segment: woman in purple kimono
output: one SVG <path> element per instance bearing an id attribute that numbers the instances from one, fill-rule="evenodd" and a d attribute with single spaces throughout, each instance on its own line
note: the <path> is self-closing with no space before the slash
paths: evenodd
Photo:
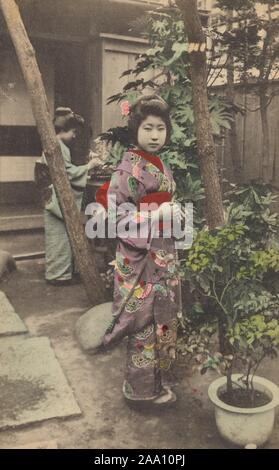
<path id="1" fill-rule="evenodd" d="M 104 337 L 103 344 L 106 348 L 128 335 L 126 375 L 123 386 L 124 396 L 129 400 L 137 401 L 148 400 L 158 404 L 175 401 L 176 397 L 171 388 L 174 384 L 172 367 L 175 356 L 178 304 L 176 292 L 178 281 L 175 271 L 175 257 L 174 240 L 169 232 L 168 238 L 162 236 L 162 217 L 170 220 L 173 207 L 171 202 L 165 202 L 154 212 L 147 211 L 139 210 L 139 203 L 144 202 L 170 201 L 176 187 L 170 168 L 161 161 L 158 153 L 169 139 L 171 128 L 168 104 L 157 95 L 143 97 L 130 109 L 128 127 L 135 146 L 124 154 L 123 158 L 112 177 L 108 192 L 108 199 L 114 199 L 115 205 L 109 202 L 109 211 L 116 210 L 124 203 L 132 203 L 135 208 L 131 218 L 137 230 L 127 237 L 124 232 L 126 211 L 118 211 L 116 220 L 118 243 L 116 251 L 113 308 L 114 322 Z M 153 227 L 160 225 L 157 237 L 149 230 L 143 235 L 138 232 L 139 225 L 143 229 L 146 223 Z M 140 272 L 141 275 L 132 294 L 119 317 L 117 315 L 118 310 L 134 285 Z"/>

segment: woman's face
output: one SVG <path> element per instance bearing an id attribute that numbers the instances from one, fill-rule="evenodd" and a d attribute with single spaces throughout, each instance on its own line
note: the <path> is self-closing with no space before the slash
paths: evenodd
<path id="1" fill-rule="evenodd" d="M 74 141 L 76 137 L 77 131 L 76 129 L 71 129 L 67 131 L 63 131 L 58 134 L 58 136 L 64 143 L 69 145 L 70 144 Z"/>
<path id="2" fill-rule="evenodd" d="M 139 147 L 143 150 L 150 153 L 154 153 L 159 152 L 164 145 L 166 141 L 167 132 L 167 128 L 165 123 L 160 117 L 153 115 L 148 115 L 145 119 L 141 124 L 138 129 L 137 142 Z"/>

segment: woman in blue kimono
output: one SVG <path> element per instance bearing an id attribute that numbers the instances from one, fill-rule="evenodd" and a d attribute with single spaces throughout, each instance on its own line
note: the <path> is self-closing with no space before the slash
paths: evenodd
<path id="1" fill-rule="evenodd" d="M 74 267 L 73 256 L 66 228 L 60 208 L 58 200 L 52 184 L 49 187 L 49 196 L 45 202 L 44 218 L 45 226 L 45 247 L 46 255 L 45 276 L 48 283 L 58 286 L 63 285 L 72 284 L 78 281 L 74 276 Z M 81 209 L 83 194 L 86 185 L 89 170 L 98 164 L 97 159 L 92 159 L 86 164 L 78 166 L 74 165 L 71 161 L 70 147 L 76 137 L 78 129 L 84 125 L 84 121 L 82 117 L 75 113 L 69 108 L 61 108 L 56 108 L 54 122 L 55 129 L 65 164 L 66 171 L 71 185 L 74 197 L 78 208 Z M 44 154 L 42 157 L 42 163 L 47 164 Z M 97 155 L 92 152 L 92 157 Z"/>
<path id="2" fill-rule="evenodd" d="M 135 226 L 150 223 L 151 212 L 138 209 L 141 202 L 162 202 L 156 212 L 159 229 L 159 237 L 155 238 L 150 231 L 144 236 L 138 236 L 136 232 L 128 236 L 118 230 L 118 243 L 116 251 L 113 310 L 114 320 L 103 340 L 103 345 L 106 349 L 128 335 L 127 360 L 123 392 L 128 401 L 150 401 L 157 404 L 169 403 L 177 400 L 172 388 L 175 382 L 172 369 L 175 356 L 177 320 L 179 304 L 177 294 L 178 278 L 175 271 L 176 260 L 173 236 L 163 237 L 161 218 L 170 220 L 174 210 L 171 200 L 176 186 L 170 168 L 162 162 L 159 156 L 160 151 L 169 139 L 171 128 L 168 104 L 157 95 L 143 97 L 130 109 L 128 126 L 134 146 L 124 154 L 123 158 L 112 177 L 108 192 L 108 201 L 112 195 L 116 204 L 109 202 L 109 211 L 119 209 L 121 204 L 129 202 L 136 207 L 133 218 Z M 118 229 L 127 215 L 126 211 L 118 211 L 116 221 Z M 124 300 L 128 299 L 122 312 L 118 317 L 118 311 Z M 140 278 L 130 298 L 129 294 L 140 273 Z M 181 211 L 176 207 L 176 216 L 181 217 Z"/>

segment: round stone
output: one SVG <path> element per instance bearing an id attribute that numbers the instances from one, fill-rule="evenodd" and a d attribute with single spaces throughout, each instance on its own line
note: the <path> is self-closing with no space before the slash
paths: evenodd
<path id="1" fill-rule="evenodd" d="M 0 279 L 6 274 L 7 274 L 11 272 L 16 269 L 16 263 L 12 256 L 9 252 L 2 250 L 0 250 Z"/>
<path id="2" fill-rule="evenodd" d="M 111 323 L 113 318 L 112 313 L 112 302 L 108 302 L 96 306 L 92 308 L 80 317 L 76 324 L 75 331 L 76 336 L 79 343 L 83 350 L 89 353 L 94 353 L 99 346 L 101 346 L 103 338 L 108 327 Z"/>

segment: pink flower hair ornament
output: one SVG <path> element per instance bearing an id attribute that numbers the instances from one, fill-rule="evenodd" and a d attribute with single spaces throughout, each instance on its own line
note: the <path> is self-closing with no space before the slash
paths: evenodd
<path id="1" fill-rule="evenodd" d="M 125 101 L 124 101 L 120 104 L 121 110 L 122 117 L 123 116 L 128 116 L 130 111 L 130 105 L 128 100 Z"/>

